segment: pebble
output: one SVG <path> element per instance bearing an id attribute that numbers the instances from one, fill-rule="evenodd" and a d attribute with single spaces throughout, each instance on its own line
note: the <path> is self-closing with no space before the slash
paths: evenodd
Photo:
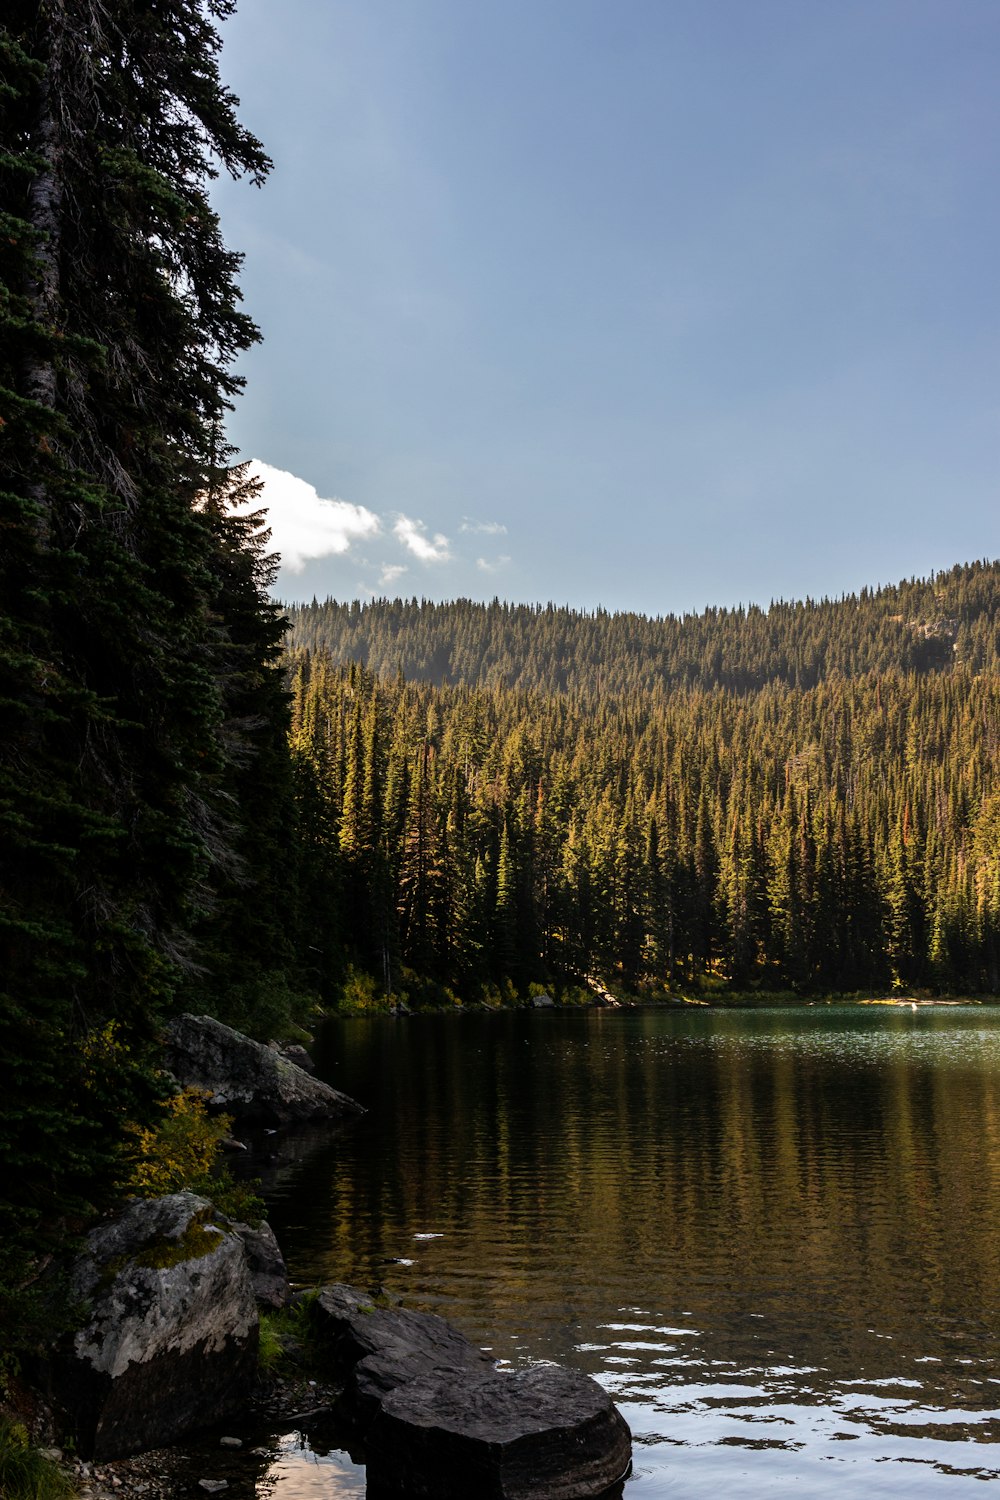
<path id="1" fill-rule="evenodd" d="M 228 1480 L 216 1480 L 203 1478 L 198 1481 L 199 1487 L 209 1493 L 216 1493 L 228 1489 Z"/>
<path id="2" fill-rule="evenodd" d="M 220 1447 L 227 1449 L 238 1449 L 242 1448 L 243 1444 L 242 1440 L 238 1438 L 230 1436 L 224 1436 L 220 1438 Z"/>

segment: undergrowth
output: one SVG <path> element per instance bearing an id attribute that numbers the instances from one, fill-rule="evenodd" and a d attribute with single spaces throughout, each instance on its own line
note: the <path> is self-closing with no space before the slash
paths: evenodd
<path id="1" fill-rule="evenodd" d="M 59 1466 L 31 1447 L 28 1440 L 26 1429 L 18 1423 L 0 1416 L 0 1496 L 5 1500 L 65 1500 L 75 1493 L 73 1487 Z"/>
<path id="2" fill-rule="evenodd" d="M 258 1360 L 259 1373 L 266 1378 L 299 1369 L 310 1363 L 315 1349 L 311 1321 L 311 1305 L 316 1300 L 317 1292 L 310 1292 L 301 1297 L 293 1304 L 272 1313 L 262 1312 L 260 1316 Z"/>
<path id="3" fill-rule="evenodd" d="M 130 1126 L 132 1170 L 128 1188 L 140 1197 L 152 1197 L 188 1190 L 208 1198 L 225 1216 L 238 1221 L 260 1222 L 265 1206 L 250 1184 L 239 1183 L 218 1163 L 222 1142 L 231 1133 L 231 1116 L 209 1114 L 205 1092 L 189 1087 L 164 1101 L 162 1118 L 152 1127 Z"/>

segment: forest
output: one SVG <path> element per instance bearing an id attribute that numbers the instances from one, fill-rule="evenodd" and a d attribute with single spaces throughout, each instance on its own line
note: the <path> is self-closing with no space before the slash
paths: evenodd
<path id="1" fill-rule="evenodd" d="M 348 987 L 359 1000 L 402 991 L 468 1000 L 599 981 L 622 995 L 790 989 L 802 993 L 922 989 L 995 994 L 1000 980 L 1000 790 L 997 780 L 1000 698 L 996 676 L 1000 566 L 982 562 L 847 598 L 662 619 L 474 602 L 315 603 L 289 610 L 293 749 L 310 780 L 306 900 L 319 988 L 333 990 L 343 961 L 378 983 Z"/>

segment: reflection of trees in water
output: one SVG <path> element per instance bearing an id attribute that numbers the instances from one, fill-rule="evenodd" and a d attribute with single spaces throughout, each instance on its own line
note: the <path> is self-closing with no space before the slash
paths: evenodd
<path id="1" fill-rule="evenodd" d="M 945 1362 L 913 1372 L 983 1403 L 972 1383 L 995 1348 L 1000 1257 L 1000 1074 L 991 1065 L 991 1035 L 962 1031 L 946 1015 L 849 1016 L 816 1011 L 797 1044 L 788 1015 L 506 1015 L 342 1027 L 342 1083 L 372 1102 L 372 1113 L 351 1132 L 307 1149 L 280 1169 L 276 1223 L 297 1277 L 385 1281 L 452 1315 L 503 1354 L 516 1333 L 517 1353 L 557 1357 L 591 1342 L 603 1350 L 620 1308 L 636 1308 L 653 1333 L 611 1339 L 638 1370 L 689 1356 L 741 1366 L 816 1366 L 818 1385 L 850 1373 L 875 1378 L 925 1355 Z M 440 1230 L 442 1240 L 414 1242 L 415 1233 Z M 388 1265 L 394 1256 L 414 1259 L 411 1269 Z"/>
<path id="2" fill-rule="evenodd" d="M 314 1158 L 324 1158 L 336 1153 L 340 1140 L 354 1128 L 356 1122 L 349 1121 L 304 1126 L 278 1131 L 255 1130 L 241 1133 L 249 1151 L 235 1156 L 227 1163 L 239 1177 L 258 1179 L 269 1201 L 281 1198 L 289 1191 L 295 1192 L 302 1172 Z"/>

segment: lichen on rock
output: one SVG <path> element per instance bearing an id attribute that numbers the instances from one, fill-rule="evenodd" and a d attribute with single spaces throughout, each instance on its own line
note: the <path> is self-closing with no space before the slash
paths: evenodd
<path id="1" fill-rule="evenodd" d="M 132 1201 L 117 1219 L 93 1229 L 72 1273 L 72 1291 L 90 1308 L 86 1322 L 49 1363 L 50 1384 L 79 1450 L 105 1459 L 174 1440 L 233 1412 L 247 1398 L 255 1377 L 259 1321 L 253 1286 L 242 1240 L 208 1200 L 187 1192 L 156 1199 Z"/>

